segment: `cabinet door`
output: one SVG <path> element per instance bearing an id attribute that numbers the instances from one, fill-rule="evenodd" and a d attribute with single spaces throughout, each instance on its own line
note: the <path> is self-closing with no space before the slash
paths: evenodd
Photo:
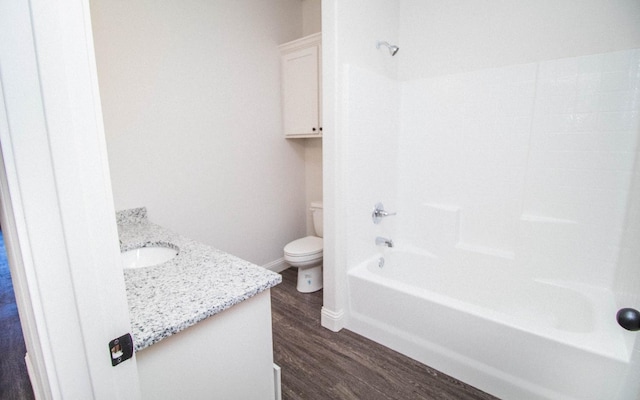
<path id="1" fill-rule="evenodd" d="M 319 61 L 318 46 L 313 46 L 283 55 L 282 65 L 283 93 L 283 114 L 285 135 L 289 136 L 306 135 L 320 135 L 319 116 Z"/>

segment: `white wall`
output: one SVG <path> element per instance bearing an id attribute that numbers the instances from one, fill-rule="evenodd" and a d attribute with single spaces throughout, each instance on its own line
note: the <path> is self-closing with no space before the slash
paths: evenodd
<path id="1" fill-rule="evenodd" d="M 157 1 L 137 0 L 132 2 L 96 0 L 91 2 L 98 70 L 116 209 L 147 206 L 151 220 L 190 237 L 259 264 L 271 262 L 282 257 L 282 248 L 289 241 L 304 235 L 306 215 L 304 149 L 301 143 L 283 139 L 281 127 L 279 60 L 278 45 L 302 36 L 302 8 L 300 0 L 244 1 L 165 0 Z"/>
<path id="2" fill-rule="evenodd" d="M 303 36 L 307 36 L 322 31 L 322 25 L 321 10 L 322 0 L 302 0 L 302 12 L 303 32 Z"/>
<path id="3" fill-rule="evenodd" d="M 395 44 L 399 43 L 399 20 L 400 14 L 399 1 L 395 0 L 390 1 L 378 0 L 372 1 L 356 0 L 344 5 L 338 5 L 336 22 L 340 41 L 337 47 L 338 53 L 337 65 L 356 65 L 385 76 L 395 78 L 398 72 L 399 58 L 390 56 L 386 49 L 376 49 L 376 43 L 380 40 Z"/>
<path id="4" fill-rule="evenodd" d="M 322 181 L 323 177 L 322 148 L 322 139 L 315 139 L 303 139 L 305 150 L 305 188 L 306 204 L 309 205 L 312 201 L 323 200 L 323 188 Z M 303 36 L 307 36 L 322 31 L 321 0 L 302 0 L 302 10 Z M 313 215 L 307 211 L 307 235 L 315 235 L 313 223 Z"/>
<path id="5" fill-rule="evenodd" d="M 304 139 L 305 155 L 305 190 L 306 204 L 309 205 L 314 201 L 323 200 L 323 164 L 322 159 L 323 155 L 322 150 L 322 139 L 311 138 L 309 139 Z M 313 214 L 307 209 L 307 235 L 315 235 L 315 229 L 313 223 Z"/>
<path id="6" fill-rule="evenodd" d="M 401 0 L 400 31 L 402 61 L 400 68 L 400 76 L 402 80 L 546 60 L 608 52 L 640 47 L 640 3 L 636 0 L 596 0 L 486 1 L 460 0 L 443 1 L 437 0 Z"/>

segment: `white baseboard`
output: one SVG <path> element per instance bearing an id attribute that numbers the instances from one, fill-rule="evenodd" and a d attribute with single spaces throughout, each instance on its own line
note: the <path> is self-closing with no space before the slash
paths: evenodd
<path id="1" fill-rule="evenodd" d="M 291 267 L 290 266 L 290 265 L 285 262 L 283 257 L 261 266 L 264 268 L 274 272 L 279 273 Z"/>
<path id="2" fill-rule="evenodd" d="M 344 310 L 334 311 L 324 307 L 322 307 L 321 314 L 321 325 L 326 328 L 334 332 L 337 332 L 344 328 L 345 323 L 344 316 Z"/>
<path id="3" fill-rule="evenodd" d="M 281 367 L 274 363 L 273 362 L 274 376 L 275 400 L 282 400 L 282 395 L 281 376 Z"/>
<path id="4" fill-rule="evenodd" d="M 30 358 L 28 352 L 25 355 L 25 360 L 27 371 L 31 384 L 35 399 L 37 400 L 45 398 L 44 392 L 39 384 L 39 380 L 35 379 L 34 375 L 34 369 Z"/>

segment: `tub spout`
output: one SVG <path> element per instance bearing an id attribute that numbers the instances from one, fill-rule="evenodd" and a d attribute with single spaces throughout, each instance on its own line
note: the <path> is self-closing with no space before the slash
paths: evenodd
<path id="1" fill-rule="evenodd" d="M 375 241 L 376 245 L 384 245 L 391 248 L 394 246 L 393 241 L 390 239 L 385 238 L 381 237 L 376 237 Z"/>

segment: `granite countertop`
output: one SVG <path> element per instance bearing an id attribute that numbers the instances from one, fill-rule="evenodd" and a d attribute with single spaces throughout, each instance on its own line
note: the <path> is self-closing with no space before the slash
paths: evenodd
<path id="1" fill-rule="evenodd" d="M 165 263 L 150 267 L 129 269 L 124 270 L 127 297 L 129 306 L 135 347 L 136 352 L 143 349 L 276 285 L 283 281 L 280 275 L 232 255 L 177 234 L 147 220 L 145 207 L 117 212 L 118 231 L 121 243 L 121 252 L 135 248 L 167 245 L 178 248 L 179 255 Z"/>

